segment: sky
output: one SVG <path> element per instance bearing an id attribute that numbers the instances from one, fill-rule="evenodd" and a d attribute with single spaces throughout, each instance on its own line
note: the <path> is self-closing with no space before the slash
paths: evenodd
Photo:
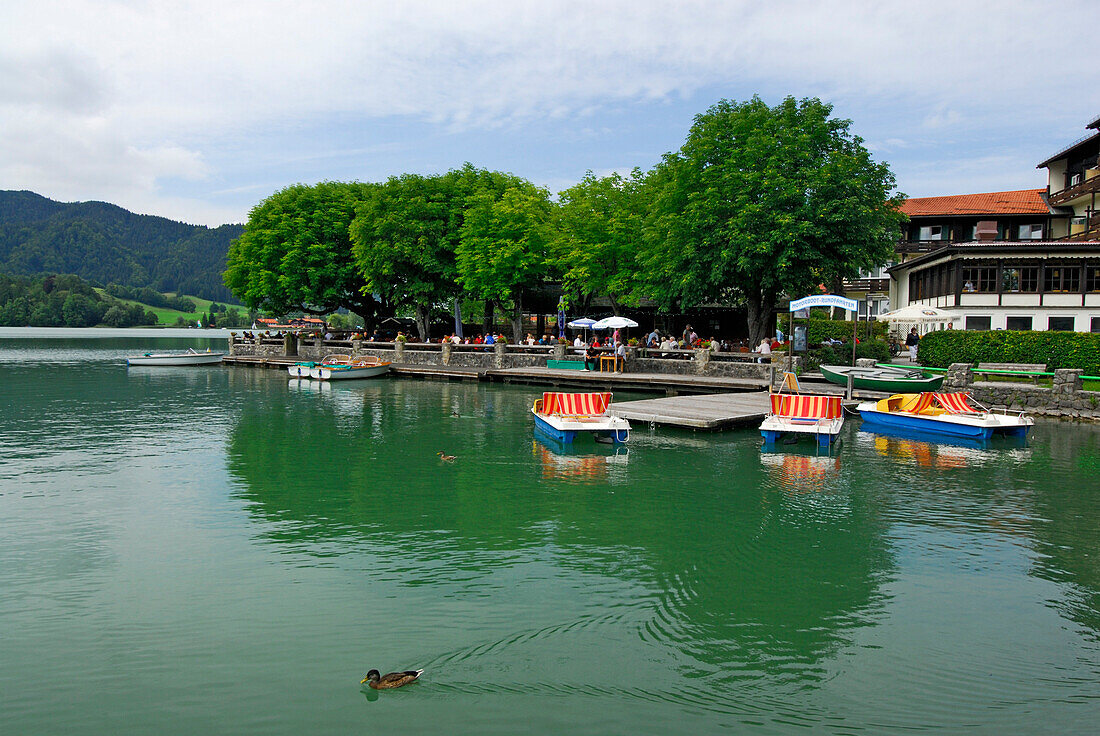
<path id="1" fill-rule="evenodd" d="M 1100 27 L 1100 2 L 1093 0 L 906 1 L 698 0 L 560 1 L 310 0 L 0 1 L 0 189 L 29 190 L 58 201 L 106 200 L 136 212 L 211 226 L 245 221 L 252 206 L 287 185 L 325 181 L 378 181 L 404 173 L 440 173 L 465 163 L 520 175 L 557 193 L 592 171 L 599 175 L 650 168 L 683 143 L 694 117 L 721 99 L 744 100 L 757 95 L 772 105 L 789 95 L 825 99 L 895 174 L 898 190 L 912 197 L 1043 187 L 1047 179 L 1035 165 L 1085 134 L 1085 125 L 1100 114 L 1100 86 L 1090 81 L 1100 67 L 1100 48 L 1084 30 Z"/>

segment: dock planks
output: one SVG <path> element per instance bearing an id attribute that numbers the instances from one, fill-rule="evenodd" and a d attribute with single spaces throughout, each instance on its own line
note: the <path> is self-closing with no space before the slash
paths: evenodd
<path id="1" fill-rule="evenodd" d="M 694 395 L 612 403 L 610 410 L 613 415 L 625 418 L 633 422 L 649 423 L 694 429 L 713 430 L 759 423 L 770 409 L 769 393 L 765 391 Z"/>

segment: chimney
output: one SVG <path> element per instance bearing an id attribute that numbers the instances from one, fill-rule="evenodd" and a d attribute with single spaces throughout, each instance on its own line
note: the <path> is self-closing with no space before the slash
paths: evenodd
<path id="1" fill-rule="evenodd" d="M 978 222 L 975 229 L 975 238 L 979 241 L 989 241 L 996 240 L 998 233 L 998 227 L 996 221 L 987 220 Z"/>

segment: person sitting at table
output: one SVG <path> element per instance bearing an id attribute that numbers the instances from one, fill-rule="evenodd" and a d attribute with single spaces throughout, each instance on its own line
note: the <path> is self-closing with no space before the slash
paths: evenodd
<path id="1" fill-rule="evenodd" d="M 756 358 L 758 363 L 762 363 L 766 362 L 766 357 L 769 361 L 772 350 L 771 341 L 767 338 L 762 339 L 760 344 L 755 352 L 759 353 L 760 357 Z"/>
<path id="2" fill-rule="evenodd" d="M 616 371 L 625 371 L 626 347 L 625 343 L 619 342 L 615 352 L 616 359 L 615 361 Z"/>
<path id="3" fill-rule="evenodd" d="M 586 370 L 595 370 L 597 361 L 597 358 L 592 346 L 585 345 L 583 357 Z"/>

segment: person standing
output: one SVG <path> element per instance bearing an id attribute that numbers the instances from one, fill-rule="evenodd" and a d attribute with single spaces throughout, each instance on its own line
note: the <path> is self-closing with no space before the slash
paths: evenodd
<path id="1" fill-rule="evenodd" d="M 920 338 L 916 328 L 912 328 L 910 332 L 907 336 L 905 342 L 910 354 L 910 359 L 912 362 L 916 362 L 919 342 Z"/>

